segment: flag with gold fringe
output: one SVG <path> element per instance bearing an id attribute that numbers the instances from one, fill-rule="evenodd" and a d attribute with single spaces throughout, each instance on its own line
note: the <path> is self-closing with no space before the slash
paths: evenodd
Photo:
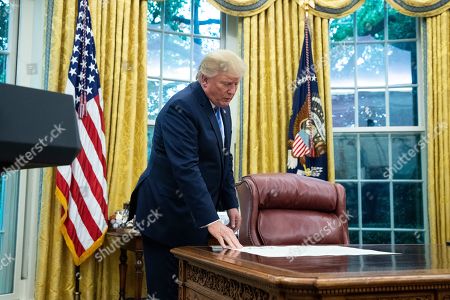
<path id="1" fill-rule="evenodd" d="M 74 263 L 77 267 L 90 256 L 102 243 L 108 227 L 107 223 L 108 209 L 106 174 L 106 155 L 103 114 L 103 104 L 96 58 L 94 39 L 91 24 L 91 19 L 87 0 L 78 0 L 78 13 L 74 43 L 70 63 L 66 88 L 66 93 L 74 96 L 76 113 L 78 117 L 78 125 L 82 149 L 71 165 L 58 167 L 56 177 L 56 195 L 62 206 L 62 214 L 60 222 L 60 229 L 73 258 Z"/>

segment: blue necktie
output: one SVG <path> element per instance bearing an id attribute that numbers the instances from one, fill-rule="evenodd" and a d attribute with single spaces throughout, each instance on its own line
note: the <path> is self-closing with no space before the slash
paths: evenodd
<path id="1" fill-rule="evenodd" d="M 220 131 L 221 132 L 222 142 L 224 145 L 224 129 L 222 120 L 219 106 L 214 108 L 216 118 L 217 120 Z"/>

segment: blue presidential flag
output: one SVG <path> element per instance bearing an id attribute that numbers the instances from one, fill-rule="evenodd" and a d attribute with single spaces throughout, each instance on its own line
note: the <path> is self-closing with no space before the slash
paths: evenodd
<path id="1" fill-rule="evenodd" d="M 319 96 L 317 79 L 312 55 L 310 35 L 307 21 L 305 21 L 305 33 L 303 46 L 297 76 L 293 86 L 295 87 L 293 98 L 292 114 L 289 122 L 288 141 L 288 172 L 314 177 L 325 180 L 328 178 L 327 164 L 326 137 L 323 107 Z"/>

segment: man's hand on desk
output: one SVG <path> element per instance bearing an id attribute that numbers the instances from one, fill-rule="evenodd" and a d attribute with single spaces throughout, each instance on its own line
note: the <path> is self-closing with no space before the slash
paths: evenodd
<path id="1" fill-rule="evenodd" d="M 240 229 L 241 223 L 241 216 L 239 210 L 236 208 L 232 208 L 227 210 L 227 214 L 229 218 L 229 222 L 228 226 L 235 232 Z"/>
<path id="2" fill-rule="evenodd" d="M 243 247 L 238 240 L 233 230 L 226 226 L 219 220 L 210 224 L 209 224 L 207 228 L 209 232 L 213 237 L 217 239 L 217 240 L 223 248 L 228 248 L 239 249 Z M 231 222 L 231 217 L 230 219 L 230 224 Z"/>

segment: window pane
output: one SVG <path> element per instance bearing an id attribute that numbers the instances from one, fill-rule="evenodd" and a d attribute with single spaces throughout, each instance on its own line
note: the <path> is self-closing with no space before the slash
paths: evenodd
<path id="1" fill-rule="evenodd" d="M 147 100 L 148 104 L 148 119 L 153 121 L 156 120 L 156 117 L 160 110 L 159 106 L 160 98 L 160 81 L 158 80 L 151 79 L 147 81 L 148 83 L 148 96 Z"/>
<path id="2" fill-rule="evenodd" d="M 418 126 L 417 88 L 401 88 L 395 89 L 393 88 L 389 90 L 390 119 L 390 126 Z"/>
<path id="3" fill-rule="evenodd" d="M 331 91 L 332 95 L 332 108 L 333 112 L 332 117 L 333 123 L 333 127 L 355 127 L 355 111 L 354 113 L 355 107 L 354 90 L 339 90 L 335 89 Z"/>
<path id="4" fill-rule="evenodd" d="M 148 1 L 147 4 L 147 24 L 148 28 L 155 29 L 160 29 L 161 27 L 161 21 L 162 17 L 161 16 L 162 6 L 164 2 Z"/>
<path id="5" fill-rule="evenodd" d="M 363 227 L 367 227 L 390 228 L 390 216 L 389 193 L 389 183 L 362 183 L 361 199 L 362 203 L 362 221 Z"/>
<path id="6" fill-rule="evenodd" d="M 329 25 L 329 31 L 330 41 L 332 42 L 345 41 L 349 41 L 353 40 L 353 34 L 354 30 L 353 23 L 353 15 L 350 15 L 345 17 L 336 19 L 331 19 Z"/>
<path id="7" fill-rule="evenodd" d="M 358 40 L 370 41 L 375 39 L 380 40 L 384 39 L 384 18 L 385 14 L 384 7 L 384 1 L 376 0 L 366 0 L 364 4 L 361 7 L 356 13 L 357 19 L 357 26 Z"/>
<path id="8" fill-rule="evenodd" d="M 367 90 L 361 89 L 363 90 L 359 90 L 359 126 L 363 127 L 386 126 L 386 119 L 385 96 L 385 90 L 377 90 L 373 89 Z"/>
<path id="9" fill-rule="evenodd" d="M 330 49 L 331 55 L 330 61 L 331 67 L 330 77 L 331 87 L 354 87 L 355 83 L 354 81 L 355 63 L 355 49 L 353 45 L 336 44 L 332 44 Z"/>
<path id="10" fill-rule="evenodd" d="M 202 0 L 198 1 L 194 1 L 194 34 L 199 34 L 205 36 L 220 37 L 220 22 L 221 24 L 220 15 L 220 11 L 214 7 L 206 0 Z"/>
<path id="11" fill-rule="evenodd" d="M 7 56 L 5 55 L 0 55 L 0 82 L 6 82 L 6 68 Z"/>
<path id="12" fill-rule="evenodd" d="M 381 44 L 361 44 L 357 46 L 357 57 L 356 61 L 357 69 L 357 80 L 358 86 L 364 87 L 365 86 L 371 87 L 376 86 L 385 86 L 385 75 L 384 52 L 384 46 Z"/>
<path id="13" fill-rule="evenodd" d="M 357 244 L 361 243 L 359 241 L 359 231 L 357 230 L 349 230 L 349 234 L 350 244 Z"/>
<path id="14" fill-rule="evenodd" d="M 163 105 L 176 93 L 184 88 L 189 84 L 188 82 L 172 81 L 164 80 L 163 83 L 163 101 L 162 105 Z"/>
<path id="15" fill-rule="evenodd" d="M 397 11 L 390 6 L 388 6 L 388 35 L 390 40 L 412 38 L 416 38 L 416 18 L 410 17 L 402 14 Z"/>
<path id="16" fill-rule="evenodd" d="M 391 233 L 387 231 L 363 231 L 363 244 L 390 244 L 391 242 Z"/>
<path id="17" fill-rule="evenodd" d="M 336 179 L 357 179 L 357 160 L 355 159 L 357 156 L 357 146 L 356 135 L 339 135 L 334 137 L 334 141 L 335 173 Z"/>
<path id="18" fill-rule="evenodd" d="M 387 48 L 388 62 L 388 81 L 389 85 L 400 84 L 417 84 L 417 65 L 416 42 L 405 42 L 403 43 L 393 43 L 389 44 Z"/>
<path id="19" fill-rule="evenodd" d="M 358 184 L 356 183 L 344 182 L 338 182 L 344 186 L 346 193 L 346 207 L 348 214 L 349 222 L 349 226 L 352 227 L 357 227 L 358 225 L 358 220 L 359 216 L 358 211 Z"/>
<path id="20" fill-rule="evenodd" d="M 407 228 L 422 229 L 424 228 L 422 200 L 423 193 L 422 188 L 422 183 L 394 183 L 393 187 L 394 199 L 394 223 L 396 228 Z"/>
<path id="21" fill-rule="evenodd" d="M 420 150 L 426 146 L 425 141 L 421 140 L 419 134 L 410 134 L 408 135 L 405 134 L 401 135 L 392 135 L 392 167 L 390 172 L 394 179 L 421 179 L 422 170 L 421 167 L 421 155 Z"/>
<path id="22" fill-rule="evenodd" d="M 161 52 L 160 48 L 161 44 L 161 33 L 148 31 L 147 34 L 148 49 L 147 50 L 147 76 L 151 76 L 158 77 L 160 76 L 160 58 Z"/>
<path id="23" fill-rule="evenodd" d="M 192 78 L 195 78 L 196 75 L 198 70 L 198 67 L 201 61 L 206 54 L 212 51 L 220 48 L 220 40 L 218 39 L 196 38 L 194 38 L 194 48 L 193 59 Z"/>
<path id="24" fill-rule="evenodd" d="M 1 184 L 0 195 L 0 211 L 2 215 L 0 217 L 0 257 L 1 261 L 0 278 L 0 295 L 12 293 L 14 286 L 14 275 L 16 246 L 18 214 L 18 202 L 19 172 L 11 172 L 2 176 L 3 183 Z"/>
<path id="25" fill-rule="evenodd" d="M 0 50 L 7 50 L 8 48 L 8 39 L 9 23 L 9 19 L 10 7 L 9 0 L 1 0 L 0 3 Z"/>
<path id="26" fill-rule="evenodd" d="M 191 29 L 191 0 L 178 0 L 176 1 L 164 1 L 165 15 L 165 25 L 164 27 L 166 31 L 170 31 L 186 33 L 190 33 Z"/>
<path id="27" fill-rule="evenodd" d="M 398 244 L 423 244 L 424 242 L 424 233 L 421 231 L 416 231 L 412 232 L 395 232 L 395 243 Z"/>
<path id="28" fill-rule="evenodd" d="M 171 34 L 166 34 L 164 37 L 164 53 L 163 74 L 164 78 L 178 79 L 185 80 L 190 80 L 191 62 L 190 48 L 191 46 L 191 38 L 186 36 L 182 36 Z"/>
<path id="29" fill-rule="evenodd" d="M 384 175 L 388 164 L 388 135 L 374 135 L 363 135 L 360 137 L 361 157 L 361 179 L 385 179 Z"/>

